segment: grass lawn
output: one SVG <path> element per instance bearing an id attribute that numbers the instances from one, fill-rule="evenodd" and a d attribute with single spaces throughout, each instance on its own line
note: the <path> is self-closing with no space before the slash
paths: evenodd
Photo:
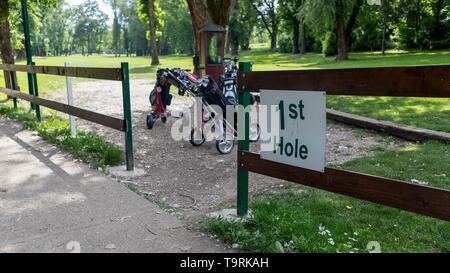
<path id="1" fill-rule="evenodd" d="M 338 96 L 327 96 L 327 107 L 341 111 L 382 120 L 390 121 L 395 123 L 408 125 L 419 128 L 423 128 L 446 132 L 450 132 L 450 99 L 424 98 L 383 97 L 360 97 Z"/>
<path id="2" fill-rule="evenodd" d="M 244 222 L 228 222 L 222 219 L 212 219 L 204 223 L 204 228 L 230 244 L 238 243 L 243 251 L 260 252 L 367 252 L 367 244 L 372 241 L 380 242 L 382 252 L 450 252 L 450 223 L 383 206 L 301 186 L 291 184 L 288 190 L 281 193 L 260 195 L 255 197 L 252 203 L 254 217 Z M 450 145 L 434 142 L 415 145 L 398 151 L 379 151 L 378 155 L 368 158 L 357 159 L 339 166 L 341 168 L 410 181 L 414 181 L 442 188 L 450 188 Z"/>
<path id="3" fill-rule="evenodd" d="M 253 62 L 255 71 L 268 70 L 287 70 L 310 69 L 378 67 L 450 64 L 450 50 L 417 52 L 390 51 L 383 57 L 379 52 L 357 53 L 351 53 L 349 61 L 336 63 L 333 57 L 326 58 L 319 54 L 311 53 L 304 55 L 296 55 L 272 52 L 260 45 L 255 45 L 253 50 L 241 53 L 241 60 L 249 60 Z M 327 101 L 328 106 L 335 109 L 378 119 L 382 119 L 412 126 L 450 132 L 450 126 L 447 121 L 450 117 L 450 99 L 387 98 L 330 96 Z M 68 60 L 73 66 L 120 67 L 120 62 L 130 62 L 131 79 L 154 79 L 157 67 L 150 67 L 150 57 L 123 57 L 117 58 L 111 55 L 97 55 L 89 56 L 74 55 L 70 56 L 35 58 L 36 64 L 41 65 L 61 66 Z M 65 79 L 62 77 L 42 75 L 38 75 L 40 91 L 44 97 L 46 92 L 65 89 Z M 162 64 L 158 67 L 180 67 L 192 69 L 192 56 L 171 55 L 159 57 Z M 26 74 L 19 72 L 19 83 L 23 90 L 27 90 Z M 82 81 L 87 79 L 75 79 L 75 82 Z M 0 82 L 3 82 L 1 74 Z"/>

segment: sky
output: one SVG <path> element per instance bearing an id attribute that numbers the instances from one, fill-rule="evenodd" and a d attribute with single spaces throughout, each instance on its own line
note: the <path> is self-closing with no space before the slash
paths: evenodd
<path id="1" fill-rule="evenodd" d="M 109 17 L 109 25 L 112 25 L 113 19 L 113 13 L 111 7 L 102 0 L 96 0 L 99 4 L 101 10 L 106 13 Z M 65 2 L 72 6 L 81 4 L 86 0 L 65 0 Z"/>

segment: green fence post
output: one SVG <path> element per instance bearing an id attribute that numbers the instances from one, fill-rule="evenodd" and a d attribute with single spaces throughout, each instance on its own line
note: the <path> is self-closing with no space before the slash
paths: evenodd
<path id="1" fill-rule="evenodd" d="M 18 91 L 17 88 L 17 84 L 16 73 L 15 75 L 14 71 L 10 71 L 9 74 L 10 72 L 11 88 L 13 90 Z M 15 96 L 13 99 L 14 110 L 17 110 L 17 99 Z"/>
<path id="2" fill-rule="evenodd" d="M 123 101 L 123 105 L 124 115 L 126 126 L 125 136 L 126 156 L 126 163 L 127 171 L 133 171 L 134 169 L 133 143 L 132 126 L 131 102 L 130 95 L 130 87 L 129 68 L 129 64 L 125 62 L 121 64 L 122 76 L 122 83 Z"/>
<path id="3" fill-rule="evenodd" d="M 27 61 L 27 65 L 34 65 L 33 61 L 32 60 L 32 52 L 30 36 L 29 23 L 29 19 L 27 5 L 27 0 L 21 0 L 22 11 L 22 15 L 24 34 L 24 39 Z M 32 95 L 37 96 L 35 92 L 35 86 L 37 89 L 37 83 L 34 83 L 34 78 L 33 74 L 29 73 L 27 73 L 28 84 L 29 90 L 29 94 Z M 36 106 L 32 103 L 30 103 L 32 109 L 36 111 L 36 115 L 38 115 L 38 110 L 36 110 Z"/>
<path id="4" fill-rule="evenodd" d="M 245 217 L 248 213 L 248 199 L 249 172 L 240 168 L 238 165 L 237 180 L 237 212 L 238 216 Z M 244 113 L 244 120 L 238 121 L 239 122 L 244 122 L 244 126 L 240 125 L 238 129 L 245 129 L 244 139 L 238 141 L 238 154 L 242 151 L 249 151 L 250 142 L 249 141 L 250 113 L 246 111 Z M 239 92 L 239 100 L 242 106 L 246 109 L 250 104 L 250 92 Z M 251 62 L 239 62 L 239 68 L 241 72 L 246 73 L 251 72 L 252 68 Z M 242 88 L 245 89 L 245 86 Z"/>
<path id="5" fill-rule="evenodd" d="M 34 96 L 39 97 L 39 91 L 38 87 L 37 74 L 32 74 L 33 93 Z M 34 104 L 36 116 L 38 122 L 41 122 L 41 115 L 40 106 L 36 104 L 35 106 Z M 33 67 L 35 64 L 35 62 L 32 62 Z"/>

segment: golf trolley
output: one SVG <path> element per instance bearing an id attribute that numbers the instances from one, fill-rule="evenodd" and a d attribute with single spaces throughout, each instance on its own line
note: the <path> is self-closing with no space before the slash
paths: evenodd
<path id="1" fill-rule="evenodd" d="M 168 91 L 173 84 L 178 88 L 180 96 L 186 95 L 201 99 L 201 123 L 200 128 L 192 128 L 190 135 L 190 143 L 197 147 L 202 145 L 206 142 L 207 138 L 205 134 L 207 124 L 215 134 L 219 134 L 216 141 L 216 148 L 222 154 L 230 154 L 234 147 L 237 134 L 237 114 L 235 106 L 238 106 L 237 89 L 237 78 L 238 70 L 236 64 L 238 59 L 236 58 L 224 63 L 220 86 L 209 76 L 198 79 L 188 71 L 185 71 L 177 68 L 173 69 L 160 69 L 157 73 L 157 84 Z M 250 141 L 257 141 L 259 138 L 259 127 L 257 126 L 256 130 L 251 130 L 251 134 Z M 155 99 L 152 104 L 152 108 L 161 110 L 159 104 L 161 104 L 162 100 Z M 234 120 L 232 123 L 226 119 L 228 111 L 233 110 Z M 147 125 L 149 129 L 153 128 L 154 119 L 147 117 Z M 148 116 L 156 115 L 156 110 Z M 218 113 L 215 109 L 220 109 L 222 113 Z"/>
<path id="2" fill-rule="evenodd" d="M 237 80 L 238 72 L 237 64 L 238 58 L 226 59 L 223 66 L 223 72 L 221 76 L 221 83 L 219 87 L 211 77 L 207 76 L 199 80 L 193 89 L 186 91 L 193 96 L 202 98 L 202 132 L 195 128 L 191 130 L 190 141 L 193 146 L 202 146 L 206 141 L 206 137 L 204 133 L 206 125 L 210 122 L 214 122 L 211 127 L 211 132 L 213 129 L 219 134 L 216 143 L 216 148 L 222 154 L 229 154 L 233 149 L 235 145 L 235 140 L 238 135 L 237 126 L 237 113 L 235 108 L 238 104 Z M 250 134 L 250 141 L 254 142 L 259 139 L 259 125 L 251 127 Z M 227 111 L 233 109 L 233 121 L 227 120 Z M 219 106 L 222 113 L 220 114 L 214 109 L 213 105 Z M 221 121 L 223 124 L 216 124 Z M 251 102 L 254 104 L 255 100 Z"/>

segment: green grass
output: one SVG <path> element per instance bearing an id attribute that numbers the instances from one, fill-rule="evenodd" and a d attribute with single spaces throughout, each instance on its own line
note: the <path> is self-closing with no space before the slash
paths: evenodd
<path id="1" fill-rule="evenodd" d="M 383 206 L 301 186 L 292 185 L 286 192 L 275 194 L 264 194 L 256 196 L 252 202 L 253 218 L 240 222 L 229 222 L 222 219 L 212 219 L 205 222 L 204 229 L 217 235 L 228 244 L 239 243 L 243 251 L 260 252 L 367 252 L 367 244 L 372 241 L 380 242 L 382 252 L 450 252 L 450 223 Z M 341 168 L 410 181 L 423 181 L 437 187 L 450 189 L 450 145 L 434 142 L 427 142 L 396 151 L 382 152 L 376 156 L 354 160 L 339 166 Z"/>
<path id="2" fill-rule="evenodd" d="M 60 148 L 69 152 L 78 158 L 91 165 L 95 168 L 100 168 L 106 171 L 107 166 L 116 166 L 123 162 L 123 152 L 114 145 L 106 142 L 100 137 L 93 133 L 77 129 L 77 137 L 73 138 L 70 131 L 70 126 L 68 120 L 63 120 L 50 112 L 44 112 L 42 122 L 38 123 L 35 119 L 35 115 L 27 110 L 26 106 L 19 105 L 19 109 L 15 110 L 10 106 L 4 104 L 0 104 L 0 115 L 23 122 L 26 127 L 32 131 L 36 131 L 39 136 Z"/>
<path id="3" fill-rule="evenodd" d="M 336 62 L 334 57 L 325 57 L 321 54 L 314 53 L 310 53 L 302 55 L 273 52 L 264 48 L 257 48 L 250 51 L 243 52 L 240 56 L 242 60 L 248 60 L 254 62 L 254 71 L 290 70 L 320 69 L 355 68 L 378 67 L 413 66 L 428 65 L 443 65 L 450 64 L 450 50 L 409 52 L 407 51 L 389 51 L 384 56 L 379 52 L 364 52 L 350 53 L 348 61 L 340 62 Z"/>
<path id="4" fill-rule="evenodd" d="M 450 99 L 424 98 L 383 97 L 359 97 L 337 96 L 327 96 L 327 107 L 341 111 L 382 120 L 390 121 L 399 124 L 403 124 L 419 128 L 423 128 L 446 132 L 450 132 Z"/>

